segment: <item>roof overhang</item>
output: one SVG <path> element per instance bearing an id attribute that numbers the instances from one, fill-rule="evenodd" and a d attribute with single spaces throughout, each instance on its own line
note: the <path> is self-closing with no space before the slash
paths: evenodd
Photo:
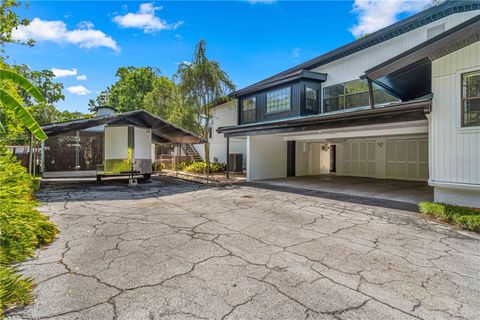
<path id="1" fill-rule="evenodd" d="M 315 72 L 301 69 L 294 72 L 286 74 L 280 77 L 267 81 L 261 83 L 257 85 L 253 85 L 238 91 L 232 93 L 232 96 L 235 97 L 247 95 L 254 92 L 261 91 L 266 89 L 271 88 L 284 84 L 301 80 L 310 80 L 314 81 L 323 82 L 327 80 L 327 74 Z"/>
<path id="2" fill-rule="evenodd" d="M 411 49 L 371 69 L 366 71 L 366 77 L 385 89 L 397 97 L 404 101 L 415 99 L 425 96 L 431 93 L 431 62 L 474 43 L 480 40 L 480 14 L 439 35 L 430 39 Z"/>
<path id="3" fill-rule="evenodd" d="M 405 103 L 401 103 L 380 108 L 337 113 L 302 117 L 277 121 L 225 127 L 218 128 L 217 133 L 224 133 L 225 137 L 264 135 L 267 134 L 277 134 L 336 128 L 397 122 L 422 120 L 426 119 L 425 113 L 429 111 L 431 107 L 431 100 L 427 99 Z"/>
<path id="4" fill-rule="evenodd" d="M 73 131 L 83 130 L 102 125 L 133 125 L 152 129 L 152 140 L 156 143 L 185 143 L 189 144 L 196 143 L 203 143 L 204 139 L 195 134 L 174 125 L 161 118 L 155 116 L 144 110 L 136 110 L 129 112 L 115 115 L 75 120 L 71 121 L 54 123 L 41 126 L 45 133 L 50 137 Z"/>

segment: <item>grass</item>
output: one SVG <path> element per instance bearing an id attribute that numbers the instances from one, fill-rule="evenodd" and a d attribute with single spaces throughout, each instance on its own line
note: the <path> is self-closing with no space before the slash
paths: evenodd
<path id="1" fill-rule="evenodd" d="M 38 183 L 37 179 L 30 177 L 24 167 L 0 144 L 0 265 L 0 319 L 4 312 L 16 307 L 27 305 L 32 301 L 32 291 L 34 284 L 32 280 L 21 275 L 13 265 L 33 256 L 36 248 L 49 243 L 53 240 L 57 232 L 56 226 L 36 209 L 37 203 L 34 198 L 34 190 Z"/>
<path id="2" fill-rule="evenodd" d="M 463 228 L 477 232 L 480 232 L 480 209 L 451 205 L 439 203 L 427 202 L 421 202 L 419 205 L 420 212 L 426 215 L 445 222 L 457 225 Z"/>

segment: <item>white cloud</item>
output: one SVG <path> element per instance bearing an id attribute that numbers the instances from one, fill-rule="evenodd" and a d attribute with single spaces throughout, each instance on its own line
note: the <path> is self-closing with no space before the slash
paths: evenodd
<path id="1" fill-rule="evenodd" d="M 76 76 L 76 79 L 80 81 L 84 81 L 87 80 L 87 76 L 85 75 L 80 75 Z"/>
<path id="2" fill-rule="evenodd" d="M 77 85 L 79 86 L 71 86 L 66 88 L 67 91 L 73 94 L 80 95 L 86 95 L 92 92 L 85 87 L 81 85 Z"/>
<path id="3" fill-rule="evenodd" d="M 74 68 L 70 69 L 65 69 L 53 68 L 50 70 L 54 73 L 55 77 L 56 78 L 60 78 L 64 77 L 73 76 L 77 75 L 77 69 Z"/>
<path id="4" fill-rule="evenodd" d="M 292 49 L 292 55 L 296 58 L 300 56 L 301 52 L 301 48 L 297 48 L 299 47 Z"/>
<path id="5" fill-rule="evenodd" d="M 358 24 L 352 27 L 350 31 L 355 37 L 360 37 L 378 30 L 392 24 L 397 21 L 399 15 L 403 13 L 414 13 L 424 9 L 427 5 L 431 4 L 431 0 L 355 0 L 352 11 L 358 14 Z"/>
<path id="6" fill-rule="evenodd" d="M 62 21 L 45 21 L 35 17 L 28 26 L 21 26 L 13 31 L 13 38 L 19 40 L 33 39 L 37 41 L 46 41 L 58 43 L 67 43 L 77 45 L 81 48 L 88 48 L 105 47 L 110 48 L 116 51 L 120 50 L 115 40 L 101 31 L 93 29 L 93 24 L 90 22 L 84 22 L 80 23 L 81 28 L 70 30 L 67 29 L 67 25 Z"/>
<path id="7" fill-rule="evenodd" d="M 88 30 L 93 29 L 94 25 L 91 21 L 82 21 L 76 25 L 80 29 L 84 29 Z"/>
<path id="8" fill-rule="evenodd" d="M 162 9 L 162 7 L 156 7 L 151 3 L 141 3 L 138 13 L 128 13 L 124 15 L 118 15 L 113 18 L 113 21 L 122 27 L 127 28 L 133 28 L 142 29 L 146 33 L 150 33 L 159 31 L 164 30 L 174 30 L 184 23 L 181 21 L 173 23 L 169 23 L 166 21 L 156 16 L 155 12 Z"/>

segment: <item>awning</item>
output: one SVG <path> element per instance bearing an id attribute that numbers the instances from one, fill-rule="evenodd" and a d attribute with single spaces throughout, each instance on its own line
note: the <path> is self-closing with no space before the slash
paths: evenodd
<path id="1" fill-rule="evenodd" d="M 108 116 L 89 118 L 43 125 L 42 128 L 49 137 L 66 133 L 72 131 L 83 130 L 102 125 L 111 125 L 118 124 L 133 125 L 152 129 L 152 140 L 157 143 L 184 143 L 188 144 L 203 143 L 204 139 L 197 135 L 174 125 L 159 117 L 155 116 L 144 110 L 136 110 L 134 111 Z"/>
<path id="2" fill-rule="evenodd" d="M 435 60 L 458 50 L 474 43 L 480 40 L 480 14 L 458 25 L 437 36 L 432 38 L 409 50 L 367 71 L 365 76 L 397 97 L 404 101 L 408 101 L 431 94 L 431 62 Z"/>
<path id="3" fill-rule="evenodd" d="M 307 116 L 267 122 L 247 124 L 235 126 L 221 127 L 217 129 L 217 133 L 223 133 L 225 137 L 245 136 L 249 136 L 269 134 L 277 134 L 336 128 L 367 125 L 407 121 L 426 120 L 425 113 L 430 111 L 432 101 L 428 99 L 411 102 L 403 103 L 372 109 L 367 109 L 329 114 Z"/>

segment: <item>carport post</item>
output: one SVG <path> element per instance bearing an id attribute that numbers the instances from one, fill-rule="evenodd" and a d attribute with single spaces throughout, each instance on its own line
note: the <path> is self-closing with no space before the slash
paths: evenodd
<path id="1" fill-rule="evenodd" d="M 229 152 L 229 137 L 226 137 L 226 178 L 229 179 L 229 169 L 230 165 Z"/>
<path id="2" fill-rule="evenodd" d="M 29 174 L 32 175 L 32 169 L 33 155 L 32 150 L 33 152 L 33 145 L 34 137 L 32 133 L 30 137 L 29 155 Z"/>

